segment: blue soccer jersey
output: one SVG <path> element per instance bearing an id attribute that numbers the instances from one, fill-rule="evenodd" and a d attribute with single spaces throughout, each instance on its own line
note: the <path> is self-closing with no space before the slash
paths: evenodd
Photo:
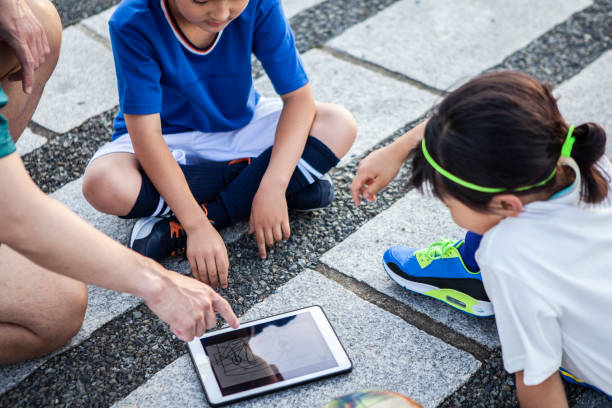
<path id="1" fill-rule="evenodd" d="M 219 34 L 211 47 L 205 50 L 196 48 L 180 30 L 169 11 L 167 0 L 125 0 L 118 6 L 109 23 L 118 84 L 120 111 L 115 119 L 113 139 L 127 132 L 123 113 L 138 115 L 160 113 L 163 134 L 189 131 L 218 132 L 243 128 L 251 119 L 260 94 L 254 89 L 251 71 L 251 52 L 260 60 L 277 93 L 282 95 L 298 89 L 309 82 L 301 62 L 289 24 L 283 13 L 280 0 L 251 0 L 241 15 L 234 20 Z"/>

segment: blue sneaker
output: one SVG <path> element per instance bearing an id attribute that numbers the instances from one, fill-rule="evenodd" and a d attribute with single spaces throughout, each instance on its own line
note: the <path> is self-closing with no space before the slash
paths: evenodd
<path id="1" fill-rule="evenodd" d="M 287 197 L 287 202 L 288 208 L 301 212 L 310 212 L 325 208 L 332 204 L 334 196 L 334 188 L 331 178 L 326 173 L 326 175 L 305 188 Z"/>
<path id="2" fill-rule="evenodd" d="M 465 243 L 462 241 L 442 240 L 432 244 L 427 248 L 419 250 L 401 246 L 390 247 L 383 255 L 383 266 L 389 277 L 401 286 L 409 290 L 426 295 L 441 301 L 468 314 L 480 317 L 486 317 L 494 315 L 493 307 L 484 289 L 480 272 L 472 272 L 466 267 L 461 258 L 458 248 Z"/>

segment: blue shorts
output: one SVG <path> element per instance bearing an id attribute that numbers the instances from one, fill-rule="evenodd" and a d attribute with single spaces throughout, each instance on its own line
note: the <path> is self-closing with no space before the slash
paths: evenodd
<path id="1" fill-rule="evenodd" d="M 590 388 L 607 396 L 608 400 L 612 401 L 612 396 L 608 395 L 604 392 L 596 387 L 589 384 L 577 378 L 570 373 L 566 370 L 560 367 L 559 371 L 561 375 L 562 379 L 570 383 L 580 385 L 587 388 Z"/>

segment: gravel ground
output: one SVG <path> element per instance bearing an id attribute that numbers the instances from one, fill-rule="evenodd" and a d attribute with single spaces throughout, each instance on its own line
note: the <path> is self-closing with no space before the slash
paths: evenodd
<path id="1" fill-rule="evenodd" d="M 185 345 L 174 338 L 160 321 L 143 304 L 127 312 L 99 329 L 84 343 L 51 359 L 18 385 L 0 397 L 0 406 L 106 406 L 124 397 L 165 366 L 186 352 Z M 307 215 L 292 214 L 292 236 L 289 241 L 276 247 L 266 261 L 257 261 L 256 246 L 250 237 L 245 236 L 228 245 L 231 265 L 231 288 L 221 292 L 232 304 L 239 315 L 272 293 L 277 288 L 307 267 L 316 267 L 320 256 L 407 193 L 403 184 L 409 169 L 404 167 L 399 178 L 380 194 L 376 203 L 354 207 L 347 189 L 358 164 L 356 160 L 345 168 L 331 171 L 337 193 L 334 203 L 330 208 Z M 574 75 L 612 46 L 612 1 L 597 0 L 595 5 L 580 12 L 504 60 L 497 68 L 516 69 L 528 72 L 554 85 Z M 48 145 L 24 157 L 28 169 L 37 183 L 49 193 L 81 175 L 87 160 L 99 145 L 110 138 L 114 109 L 88 121 L 77 129 L 60 136 L 52 135 Z M 317 46 L 395 1 L 336 1 L 329 0 L 290 19 L 301 51 Z M 512 377 L 504 372 L 498 349 L 482 360 L 484 365 L 468 382 L 443 402 L 441 407 L 474 406 L 518 406 Z M 83 1 L 55 0 L 66 25 L 98 12 L 117 1 Z M 569 387 L 568 391 L 572 404 L 583 391 L 578 387 Z M 411 122 L 378 146 L 385 144 L 411 127 Z M 178 270 L 187 271 L 186 262 L 178 264 Z"/>
<path id="2" fill-rule="evenodd" d="M 120 2 L 120 0 L 50 0 L 56 7 L 61 18 L 63 26 L 66 27 L 77 23 L 86 18 L 101 12 Z"/>

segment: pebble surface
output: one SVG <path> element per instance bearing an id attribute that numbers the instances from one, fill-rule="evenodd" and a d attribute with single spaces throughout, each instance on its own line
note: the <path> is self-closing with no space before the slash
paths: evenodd
<path id="1" fill-rule="evenodd" d="M 101 327 L 86 342 L 50 359 L 24 380 L 0 397 L 0 406 L 15 407 L 44 406 L 108 406 L 126 396 L 158 371 L 186 352 L 186 348 L 144 305 L 140 305 Z M 400 175 L 390 186 L 379 194 L 376 202 L 357 207 L 353 205 L 348 188 L 356 169 L 358 160 L 341 169 L 333 169 L 331 174 L 336 190 L 335 200 L 330 208 L 309 214 L 291 214 L 292 237 L 286 242 L 276 246 L 265 261 L 258 260 L 255 242 L 247 235 L 228 245 L 231 267 L 229 289 L 220 292 L 240 315 L 306 268 L 315 268 L 321 255 L 355 231 L 366 222 L 390 206 L 407 192 L 404 184 L 410 169 L 405 165 Z M 579 72 L 606 50 L 612 48 L 612 0 L 596 0 L 594 5 L 574 15 L 510 56 L 494 69 L 515 69 L 525 71 L 555 86 Z M 50 193 L 80 176 L 93 152 L 110 138 L 116 108 L 89 120 L 77 128 L 65 134 L 40 133 L 49 139 L 47 145 L 24 156 L 24 161 L 31 175 L 44 191 Z M 300 51 L 322 46 L 326 41 L 395 2 L 395 0 L 328 0 L 293 17 L 291 21 Z M 500 350 L 494 350 L 482 361 L 483 365 L 471 379 L 443 402 L 439 407 L 518 407 L 513 377 L 503 370 Z M 66 27 L 118 3 L 113 0 L 54 0 Z M 571 406 L 575 403 L 584 390 L 576 386 L 566 386 Z M 404 126 L 376 147 L 384 145 L 419 122 L 415 121 Z M 186 272 L 186 262 L 176 262 L 180 271 Z M 261 68 L 255 67 L 254 76 L 262 75 Z"/>

